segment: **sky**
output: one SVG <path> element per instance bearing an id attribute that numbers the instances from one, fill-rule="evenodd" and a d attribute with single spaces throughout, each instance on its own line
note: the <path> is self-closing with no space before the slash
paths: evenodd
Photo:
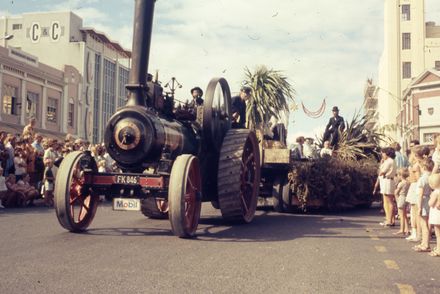
<path id="1" fill-rule="evenodd" d="M 299 0 L 172 0 L 157 0 L 156 4 L 149 71 L 159 70 L 159 78 L 164 84 L 174 76 L 184 86 L 176 92 L 177 99 L 184 100 L 190 97 L 189 89 L 197 85 L 204 90 L 212 77 L 222 76 L 227 79 L 233 93 L 239 92 L 244 76 L 246 66 L 252 70 L 261 65 L 281 71 L 297 91 L 296 102 L 301 107 L 301 102 L 312 111 L 317 110 L 325 98 L 327 105 L 324 115 L 318 119 L 307 117 L 300 107 L 289 116 L 289 141 L 300 135 L 313 137 L 322 132 L 334 106 L 339 106 L 340 114 L 349 120 L 362 105 L 364 88 L 367 78 L 377 79 L 378 64 L 383 47 L 383 0 L 340 0 L 336 1 L 320 0 L 309 1 Z M 105 33 L 112 41 L 117 41 L 127 49 L 131 49 L 132 27 L 134 0 L 71 0 L 67 1 L 39 0 L 0 0 L 0 16 L 39 11 L 60 11 L 71 10 L 83 18 L 84 25 Z M 440 0 L 425 0 L 426 21 L 435 21 L 440 24 Z"/>

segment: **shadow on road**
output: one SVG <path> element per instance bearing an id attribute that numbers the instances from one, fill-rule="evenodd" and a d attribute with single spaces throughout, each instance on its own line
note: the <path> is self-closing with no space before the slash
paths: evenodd
<path id="1" fill-rule="evenodd" d="M 363 234 L 357 236 L 350 234 L 345 235 L 340 231 L 344 229 L 362 232 L 372 222 L 363 217 L 356 218 L 355 213 L 351 213 L 340 215 L 314 215 L 292 214 L 284 214 L 264 212 L 256 217 L 251 224 L 233 225 L 225 226 L 225 222 L 221 217 L 201 219 L 197 236 L 198 240 L 206 241 L 243 242 L 264 242 L 287 241 L 299 238 L 346 238 L 350 239 L 357 238 L 369 238 Z"/>
<path id="2" fill-rule="evenodd" d="M 250 224 L 234 224 L 225 222 L 221 216 L 213 215 L 209 215 L 201 218 L 197 233 L 197 237 L 193 240 L 220 242 L 263 242 L 288 241 L 300 238 L 339 238 L 346 239 L 369 238 L 365 233 L 365 228 L 377 222 L 367 218 L 370 216 L 378 216 L 378 211 L 373 209 L 360 211 L 349 212 L 337 215 L 316 215 L 294 214 L 283 214 L 265 211 L 258 214 Z M 87 235 L 112 236 L 129 236 L 133 237 L 138 236 L 142 237 L 149 236 L 173 236 L 168 220 L 150 220 L 150 222 L 144 224 L 150 226 L 143 228 L 92 228 L 83 233 Z M 134 226 L 143 226 L 143 223 L 136 222 Z"/>
<path id="3" fill-rule="evenodd" d="M 88 235 L 105 236 L 143 236 L 141 237 L 150 236 L 173 236 L 171 230 L 152 228 L 141 228 L 143 229 L 135 228 L 92 228 L 80 234 Z"/>

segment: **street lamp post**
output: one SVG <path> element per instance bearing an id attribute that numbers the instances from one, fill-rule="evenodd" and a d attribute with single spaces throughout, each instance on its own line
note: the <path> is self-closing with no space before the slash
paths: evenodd
<path id="1" fill-rule="evenodd" d="M 7 41 L 13 39 L 14 35 L 10 34 L 6 34 L 8 35 L 1 36 L 0 39 L 1 40 L 3 40 L 3 47 L 6 47 Z"/>

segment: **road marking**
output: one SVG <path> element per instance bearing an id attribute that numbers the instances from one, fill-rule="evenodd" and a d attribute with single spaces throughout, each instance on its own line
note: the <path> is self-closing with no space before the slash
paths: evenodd
<path id="1" fill-rule="evenodd" d="M 395 261 L 391 260 L 384 260 L 384 262 L 387 268 L 389 269 L 398 270 L 400 269 L 398 265 Z"/>
<path id="2" fill-rule="evenodd" d="M 387 248 L 384 246 L 375 246 L 375 248 L 378 252 L 383 253 L 387 252 Z"/>
<path id="3" fill-rule="evenodd" d="M 416 293 L 414 289 L 411 285 L 404 284 L 400 284 L 396 283 L 396 286 L 399 288 L 400 294 L 414 294 Z"/>
<path id="4" fill-rule="evenodd" d="M 369 235 L 369 237 L 373 240 L 378 241 L 379 239 L 380 238 L 376 235 Z"/>

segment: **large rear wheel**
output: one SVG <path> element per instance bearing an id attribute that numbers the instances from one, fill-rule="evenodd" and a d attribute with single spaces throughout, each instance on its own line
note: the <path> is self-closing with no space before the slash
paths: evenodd
<path id="1" fill-rule="evenodd" d="M 227 133 L 224 139 L 220 154 L 218 178 L 218 196 L 219 204 L 223 218 L 227 220 L 247 223 L 251 222 L 255 214 L 260 182 L 260 158 L 258 142 L 255 133 L 247 129 L 230 129 Z"/>
<path id="2" fill-rule="evenodd" d="M 177 236 L 183 238 L 193 237 L 197 229 L 200 217 L 202 196 L 201 185 L 201 179 L 199 163 L 197 157 L 190 155 L 182 155 L 177 157 L 173 165 L 170 178 L 168 195 L 169 211 L 169 217 L 173 233 Z"/>
<path id="3" fill-rule="evenodd" d="M 54 200 L 56 214 L 61 226 L 70 231 L 75 232 L 84 231 L 91 223 L 95 215 L 99 200 L 99 196 L 94 194 L 90 186 L 85 184 L 84 172 L 97 172 L 97 166 L 92 156 L 87 152 L 81 152 L 77 151 L 69 154 L 64 158 L 58 170 L 55 185 L 55 191 Z"/>

